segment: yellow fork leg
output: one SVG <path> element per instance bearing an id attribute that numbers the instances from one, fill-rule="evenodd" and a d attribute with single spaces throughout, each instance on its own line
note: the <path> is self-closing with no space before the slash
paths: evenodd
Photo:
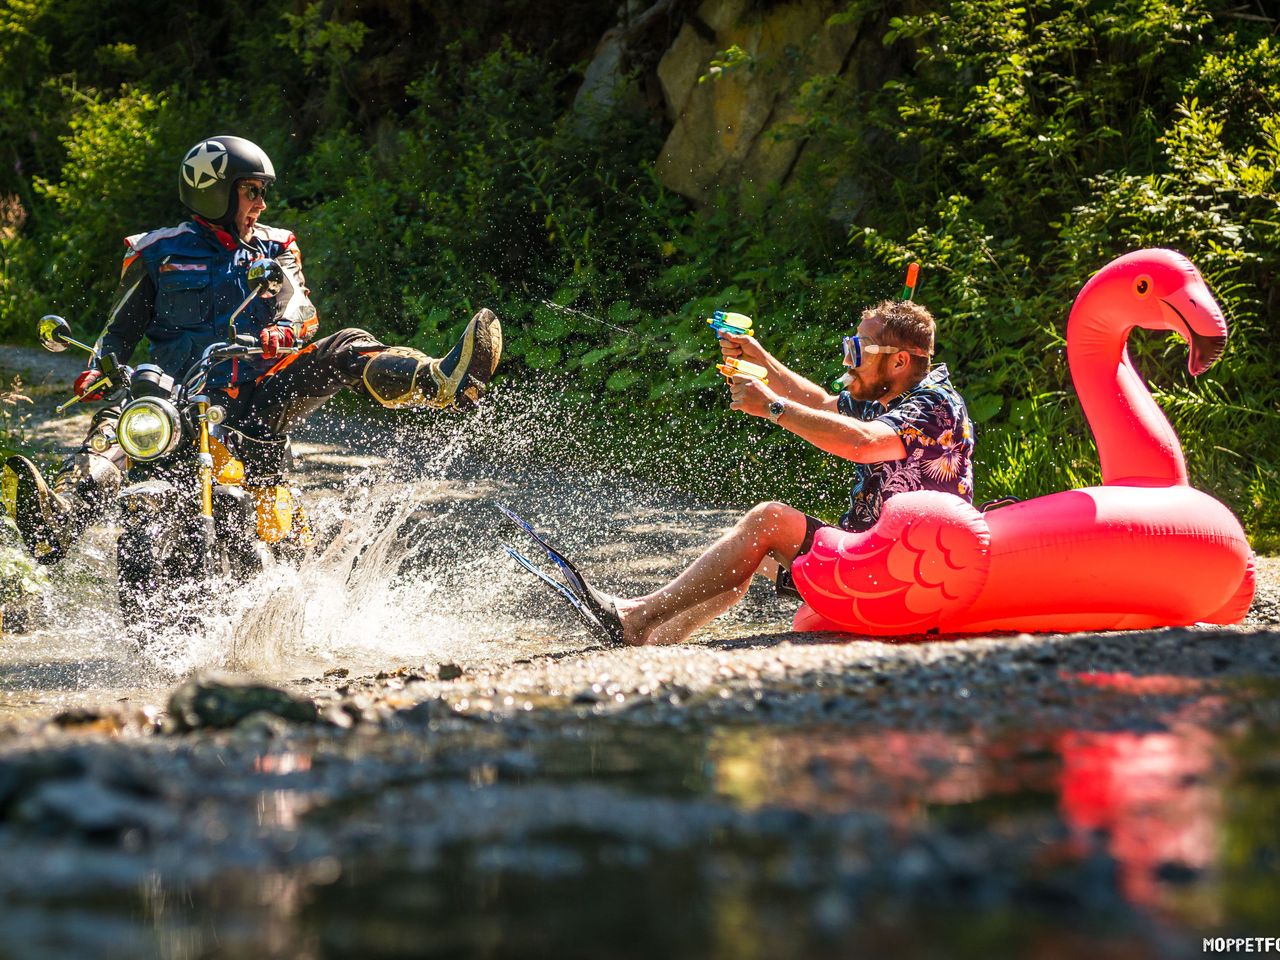
<path id="1" fill-rule="evenodd" d="M 199 424 L 199 477 L 202 501 L 202 515 L 212 521 L 213 515 L 212 496 L 213 474 L 213 460 L 210 450 L 208 424 L 205 418 L 206 404 L 199 404 L 197 413 Z"/>

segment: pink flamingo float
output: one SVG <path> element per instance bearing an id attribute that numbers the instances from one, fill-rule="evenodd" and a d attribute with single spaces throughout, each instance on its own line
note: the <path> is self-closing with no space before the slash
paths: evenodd
<path id="1" fill-rule="evenodd" d="M 1254 594 L 1254 559 L 1240 523 L 1227 507 L 1189 485 L 1181 444 L 1128 358 L 1126 340 L 1133 327 L 1178 332 L 1190 345 L 1188 368 L 1194 376 L 1204 372 L 1224 350 L 1228 331 L 1221 310 L 1195 266 L 1177 252 L 1152 248 L 1120 256 L 1093 276 L 1076 297 L 1066 335 L 1070 371 L 1099 451 L 1103 485 L 1059 492 L 982 514 L 956 496 L 928 491 L 905 493 L 887 499 L 877 526 L 860 534 L 827 527 L 817 533 L 812 550 L 793 564 L 793 577 L 805 603 L 794 617 L 796 630 L 831 630 L 886 636 L 927 632 L 1058 631 L 1147 628 L 1204 622 L 1229 625 L 1243 619 Z"/>

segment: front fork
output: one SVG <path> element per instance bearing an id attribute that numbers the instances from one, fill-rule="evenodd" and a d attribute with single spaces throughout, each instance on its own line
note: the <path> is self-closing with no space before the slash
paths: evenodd
<path id="1" fill-rule="evenodd" d="M 216 542 L 216 533 L 213 509 L 213 475 L 214 460 L 210 449 L 209 434 L 209 426 L 207 416 L 208 402 L 198 402 L 196 406 L 196 418 L 198 430 L 198 475 L 201 499 L 201 524 L 205 563 L 208 570 L 215 554 Z"/>

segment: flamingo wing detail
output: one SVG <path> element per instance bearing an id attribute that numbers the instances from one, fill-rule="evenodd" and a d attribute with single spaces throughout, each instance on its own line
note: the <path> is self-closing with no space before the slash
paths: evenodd
<path id="1" fill-rule="evenodd" d="M 851 631 L 877 636 L 928 631 L 971 605 L 985 583 L 989 562 L 990 534 L 983 516 L 961 498 L 946 493 L 919 491 L 899 494 L 886 501 L 879 522 L 867 532 L 852 532 L 823 527 L 815 536 L 812 549 L 793 564 L 792 575 L 805 602 L 821 619 Z"/>

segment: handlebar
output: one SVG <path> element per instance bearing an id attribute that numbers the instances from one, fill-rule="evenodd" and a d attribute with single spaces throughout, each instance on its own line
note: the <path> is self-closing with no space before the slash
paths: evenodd
<path id="1" fill-rule="evenodd" d="M 263 350 L 257 339 L 248 335 L 238 335 L 236 343 L 216 343 L 207 348 L 201 359 L 209 358 L 218 360 L 263 355 Z M 298 347 L 280 347 L 275 351 L 275 356 L 285 356 L 298 352 Z"/>
<path id="2" fill-rule="evenodd" d="M 190 392 L 194 389 L 198 392 L 212 367 L 223 360 L 262 356 L 263 351 L 257 338 L 247 334 L 238 334 L 234 341 L 217 342 L 208 346 L 203 352 L 199 360 L 188 369 L 182 382 L 185 389 Z M 275 356 L 287 356 L 298 352 L 299 347 L 280 347 L 276 352 Z"/>
<path id="3" fill-rule="evenodd" d="M 112 391 L 128 383 L 134 373 L 132 367 L 119 363 L 113 353 L 99 354 L 94 348 L 87 348 L 100 372 L 100 377 L 71 398 L 55 408 L 55 412 L 60 414 L 76 403 L 83 402 L 86 396 L 94 394 L 101 388 L 105 387 Z"/>

